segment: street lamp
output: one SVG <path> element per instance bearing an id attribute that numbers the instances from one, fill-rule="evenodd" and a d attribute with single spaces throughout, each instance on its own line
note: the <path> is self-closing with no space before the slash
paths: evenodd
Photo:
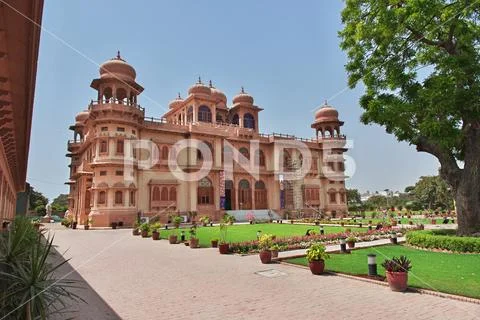
<path id="1" fill-rule="evenodd" d="M 368 275 L 371 276 L 376 276 L 377 274 L 377 270 L 376 255 L 374 254 L 369 254 L 367 255 L 368 267 Z"/>

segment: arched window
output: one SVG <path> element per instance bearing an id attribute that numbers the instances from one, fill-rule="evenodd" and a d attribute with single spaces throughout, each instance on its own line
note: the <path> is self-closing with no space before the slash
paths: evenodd
<path id="1" fill-rule="evenodd" d="M 100 153 L 107 153 L 108 151 L 108 145 L 106 140 L 101 140 L 100 143 Z"/>
<path id="2" fill-rule="evenodd" d="M 244 116 L 244 120 L 243 125 L 246 129 L 247 128 L 255 129 L 255 119 L 253 115 L 249 113 L 247 113 Z"/>
<path id="3" fill-rule="evenodd" d="M 223 118 L 221 114 L 217 112 L 216 115 L 216 122 L 223 123 Z"/>
<path id="4" fill-rule="evenodd" d="M 233 115 L 231 122 L 232 124 L 239 125 L 239 118 L 238 114 L 234 114 L 236 115 Z"/>
<path id="5" fill-rule="evenodd" d="M 187 114 L 187 122 L 193 122 L 193 108 L 191 105 L 188 109 Z"/>
<path id="6" fill-rule="evenodd" d="M 168 160 L 168 158 L 169 148 L 167 146 L 163 146 L 161 152 L 161 156 L 162 160 Z"/>
<path id="7" fill-rule="evenodd" d="M 255 189 L 265 189 L 265 185 L 263 181 L 259 180 L 260 181 L 256 181 L 255 184 Z"/>
<path id="8" fill-rule="evenodd" d="M 329 193 L 329 199 L 330 203 L 336 203 L 336 194 L 335 190 L 330 190 Z"/>
<path id="9" fill-rule="evenodd" d="M 118 88 L 116 91 L 116 97 L 118 101 L 126 104 L 127 102 L 127 93 L 125 89 L 123 88 Z"/>
<path id="10" fill-rule="evenodd" d="M 97 205 L 98 204 L 106 204 L 106 192 L 104 191 L 100 191 L 98 195 Z"/>
<path id="11" fill-rule="evenodd" d="M 198 121 L 205 122 L 212 122 L 212 114 L 209 107 L 205 106 L 200 106 L 198 112 Z"/>
<path id="12" fill-rule="evenodd" d="M 130 190 L 129 201 L 130 206 L 134 206 L 135 204 L 135 191 L 132 190 L 131 192 Z"/>
<path id="13" fill-rule="evenodd" d="M 205 143 L 210 151 L 210 157 L 212 160 L 213 162 L 214 154 L 213 147 L 211 143 L 206 141 L 203 141 L 203 143 Z M 202 160 L 204 159 L 203 154 L 199 148 L 197 148 L 197 160 Z"/>
<path id="14" fill-rule="evenodd" d="M 172 187 L 170 188 L 169 199 L 171 201 L 176 201 L 176 187 Z"/>
<path id="15" fill-rule="evenodd" d="M 257 149 L 255 153 L 255 164 L 258 166 L 265 166 L 265 156 L 263 151 L 258 149 Z"/>
<path id="16" fill-rule="evenodd" d="M 107 88 L 104 88 L 103 92 L 103 96 L 106 101 L 108 101 L 111 97 L 112 99 L 112 89 L 109 87 L 105 87 Z"/>
<path id="17" fill-rule="evenodd" d="M 115 194 L 115 204 L 123 204 L 123 192 L 121 191 L 116 191 Z"/>
<path id="18" fill-rule="evenodd" d="M 283 153 L 283 167 L 285 171 L 289 170 L 289 169 L 291 162 L 291 158 L 290 153 L 286 150 L 284 150 Z"/>
<path id="19" fill-rule="evenodd" d="M 249 189 L 250 187 L 250 183 L 248 182 L 249 181 L 244 179 L 240 181 L 239 184 L 239 189 Z"/>
<path id="20" fill-rule="evenodd" d="M 161 201 L 168 201 L 168 188 L 166 187 L 162 187 L 161 194 Z"/>
<path id="21" fill-rule="evenodd" d="M 208 178 L 205 177 L 198 181 L 197 196 L 197 203 L 200 204 L 213 204 L 214 202 L 214 197 L 213 186 L 211 182 Z"/>
<path id="22" fill-rule="evenodd" d="M 250 159 L 250 157 L 249 150 L 247 148 L 243 147 L 239 149 L 240 154 L 242 154 L 246 159 Z"/>
<path id="23" fill-rule="evenodd" d="M 339 194 L 340 194 L 340 199 L 341 203 L 346 203 L 346 196 L 345 191 L 341 190 Z"/>
<path id="24" fill-rule="evenodd" d="M 227 163 L 231 163 L 233 158 L 233 151 L 231 147 L 229 146 L 224 146 L 222 150 L 223 150 L 222 155 L 222 163 L 226 163 L 224 162 L 227 161 Z"/>
<path id="25" fill-rule="evenodd" d="M 152 200 L 155 201 L 159 201 L 160 199 L 160 190 L 158 186 L 154 186 L 153 188 L 152 195 Z"/>
<path id="26" fill-rule="evenodd" d="M 116 149 L 117 154 L 123 154 L 124 152 L 124 141 L 122 140 L 117 140 Z"/>

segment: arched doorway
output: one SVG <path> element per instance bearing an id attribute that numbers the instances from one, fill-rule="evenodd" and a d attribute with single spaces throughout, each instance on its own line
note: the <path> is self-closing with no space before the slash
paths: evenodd
<path id="1" fill-rule="evenodd" d="M 244 179 L 239 182 L 239 205 L 241 210 L 247 210 L 252 209 L 251 192 L 250 183 L 246 180 Z"/>
<path id="2" fill-rule="evenodd" d="M 265 185 L 263 181 L 260 180 L 255 182 L 255 209 L 267 209 L 268 207 L 267 194 L 267 190 Z"/>
<path id="3" fill-rule="evenodd" d="M 235 199 L 234 195 L 235 195 L 234 189 L 234 185 L 233 181 L 229 180 L 225 180 L 225 210 L 233 210 L 235 205 Z"/>

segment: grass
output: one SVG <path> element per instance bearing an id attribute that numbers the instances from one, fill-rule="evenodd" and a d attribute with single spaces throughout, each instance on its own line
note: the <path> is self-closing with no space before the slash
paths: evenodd
<path id="1" fill-rule="evenodd" d="M 266 224 L 253 224 L 255 225 L 245 224 L 228 226 L 227 237 L 227 242 L 238 242 L 256 240 L 257 231 L 261 231 L 264 234 L 271 234 L 275 235 L 279 238 L 284 237 L 305 235 L 306 231 L 309 229 L 313 230 L 319 234 L 319 226 L 291 224 L 264 223 Z M 208 227 L 200 227 L 197 228 L 197 236 L 201 247 L 210 247 L 210 241 L 214 238 L 220 239 L 219 226 Z M 346 227 L 328 226 L 324 227 L 325 234 L 344 232 Z M 167 238 L 173 232 L 177 232 L 176 229 L 163 230 L 163 228 L 160 233 L 161 238 Z M 190 237 L 189 228 L 180 228 L 177 233 L 180 237 L 180 232 L 184 230 L 187 241 Z M 368 228 L 349 228 L 353 231 L 366 232 Z"/>
<path id="2" fill-rule="evenodd" d="M 332 254 L 330 259 L 326 261 L 326 269 L 337 272 L 356 275 L 363 275 L 368 274 L 367 258 L 367 254 L 372 253 L 377 254 L 378 273 L 385 276 L 385 270 L 380 266 L 384 259 L 402 255 L 407 256 L 412 262 L 412 269 L 409 273 L 409 286 L 428 289 L 476 298 L 480 298 L 480 255 L 474 254 L 460 254 L 433 252 L 415 249 L 403 246 L 388 245 L 379 247 L 354 250 L 348 255 L 336 254 Z M 305 257 L 287 260 L 289 262 L 302 265 L 308 265 Z"/>

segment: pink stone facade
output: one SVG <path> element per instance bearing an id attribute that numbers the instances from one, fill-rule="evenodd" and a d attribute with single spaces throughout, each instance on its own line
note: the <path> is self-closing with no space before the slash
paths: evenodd
<path id="1" fill-rule="evenodd" d="M 226 95 L 210 83 L 205 85 L 200 79 L 190 88 L 185 98 L 178 97 L 169 103 L 169 110 L 160 118 L 146 117 L 144 108 L 138 104 L 137 99 L 144 89 L 137 82 L 135 69 L 118 56 L 100 66 L 100 78 L 92 80 L 91 87 L 97 91 L 97 98 L 89 104 L 87 110 L 78 113 L 70 129 L 74 131 L 74 140 L 68 142 L 68 155 L 71 159 L 69 212 L 81 225 L 89 222 L 94 226 L 108 226 L 113 222 L 131 225 L 138 216 L 157 216 L 165 223 L 172 214 L 183 214 L 194 212 L 199 216 L 208 215 L 217 221 L 226 210 L 254 210 L 269 209 L 281 214 L 301 214 L 306 216 L 339 215 L 347 213 L 344 166 L 345 138 L 340 132 L 341 122 L 335 109 L 326 105 L 317 111 L 312 127 L 317 135 L 311 139 L 301 139 L 286 134 L 259 134 L 259 114 L 263 109 L 255 105 L 254 98 L 242 89 L 229 105 Z M 203 178 L 186 180 L 178 173 L 196 173 L 204 164 L 210 168 Z M 210 157 L 194 147 L 180 148 L 181 142 L 194 140 L 201 143 L 209 152 Z M 309 153 L 308 160 L 296 147 L 277 147 L 289 142 L 301 143 Z M 139 147 L 138 141 L 149 142 L 151 150 Z M 232 155 L 235 160 L 229 165 Z M 173 160 L 175 167 L 169 166 Z"/>

